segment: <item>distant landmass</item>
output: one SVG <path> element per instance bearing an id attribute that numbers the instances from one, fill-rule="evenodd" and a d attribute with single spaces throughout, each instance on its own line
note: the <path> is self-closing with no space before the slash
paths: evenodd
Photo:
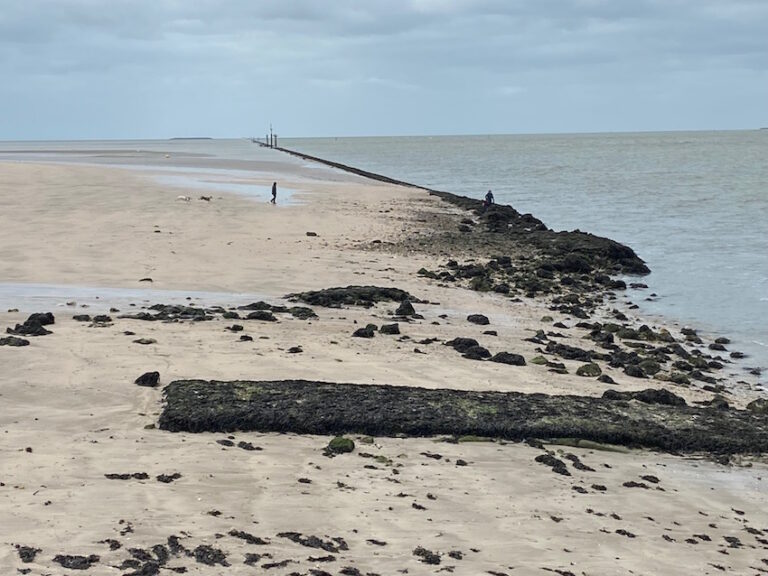
<path id="1" fill-rule="evenodd" d="M 172 137 L 174 138 L 170 138 L 170 140 L 211 140 L 214 138 L 208 137 Z"/>

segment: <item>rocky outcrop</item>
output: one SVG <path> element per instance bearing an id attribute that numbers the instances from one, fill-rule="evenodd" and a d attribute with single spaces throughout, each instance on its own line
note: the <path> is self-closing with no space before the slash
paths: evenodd
<path id="1" fill-rule="evenodd" d="M 402 302 L 406 300 L 413 302 L 421 301 L 405 291 L 395 288 L 371 286 L 347 286 L 289 294 L 285 298 L 295 301 L 301 301 L 311 305 L 335 308 L 339 308 L 343 306 L 356 306 L 371 307 L 380 302 Z"/>
<path id="2" fill-rule="evenodd" d="M 655 390 L 631 393 L 632 402 L 622 396 L 616 399 L 575 396 L 553 396 L 507 392 L 476 392 L 446 389 L 429 389 L 401 386 L 347 384 L 296 380 L 272 381 L 229 381 L 182 380 L 173 382 L 164 389 L 165 405 L 158 425 L 168 431 L 209 432 L 254 431 L 328 435 L 361 434 L 376 436 L 395 436 L 470 435 L 521 440 L 527 438 L 570 438 L 680 452 L 741 453 L 768 453 L 768 415 L 756 411 L 687 406 L 671 392 Z"/>

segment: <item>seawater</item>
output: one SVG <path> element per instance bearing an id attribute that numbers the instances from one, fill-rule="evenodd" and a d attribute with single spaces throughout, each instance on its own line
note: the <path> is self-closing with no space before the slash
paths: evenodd
<path id="1" fill-rule="evenodd" d="M 505 135 L 418 137 L 282 139 L 282 146 L 430 188 L 480 198 L 491 188 L 498 202 L 510 204 L 523 213 L 531 213 L 555 230 L 579 229 L 615 239 L 632 247 L 648 264 L 653 273 L 640 280 L 649 285 L 648 291 L 628 291 L 627 298 L 640 305 L 641 312 L 701 328 L 712 334 L 729 336 L 734 343 L 728 348 L 742 350 L 751 355 L 750 365 L 768 367 L 768 130 L 743 131 L 557 135 Z M 653 301 L 646 300 L 650 293 L 659 294 Z"/>

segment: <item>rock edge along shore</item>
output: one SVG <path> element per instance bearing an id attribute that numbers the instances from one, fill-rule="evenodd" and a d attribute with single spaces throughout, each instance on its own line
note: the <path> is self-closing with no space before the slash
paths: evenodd
<path id="1" fill-rule="evenodd" d="M 631 248 L 610 239 L 578 231 L 566 231 L 556 232 L 550 229 L 540 220 L 529 214 L 521 214 L 511 206 L 495 204 L 485 211 L 481 200 L 466 197 L 425 187 L 292 150 L 278 147 L 277 150 L 308 160 L 313 161 L 374 180 L 423 190 L 463 210 L 474 213 L 484 222 L 486 230 L 496 236 L 513 236 L 515 243 L 533 248 L 552 256 L 563 258 L 568 254 L 578 254 L 587 260 L 587 265 L 607 268 L 616 273 L 643 275 L 648 274 L 650 270 Z"/>

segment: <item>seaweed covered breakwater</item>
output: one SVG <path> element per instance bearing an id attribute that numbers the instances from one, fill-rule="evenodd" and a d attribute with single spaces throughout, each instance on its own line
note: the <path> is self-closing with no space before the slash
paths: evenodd
<path id="1" fill-rule="evenodd" d="M 508 253 L 510 248 L 528 247 L 534 249 L 541 259 L 554 261 L 556 265 L 568 255 L 579 257 L 588 268 L 615 274 L 645 275 L 651 272 L 644 261 L 629 247 L 613 240 L 577 230 L 573 231 L 552 231 L 542 221 L 530 214 L 521 214 L 511 206 L 495 204 L 486 208 L 481 200 L 435 190 L 328 160 L 284 148 L 276 148 L 281 151 L 377 181 L 420 189 L 474 215 L 483 225 L 474 229 L 473 222 L 462 223 L 456 245 L 468 249 L 476 245 L 491 247 L 500 253 Z M 477 232 L 479 227 L 484 233 L 478 238 L 470 232 Z"/>
<path id="2" fill-rule="evenodd" d="M 759 410 L 737 410 L 720 406 L 688 407 L 682 399 L 665 390 L 650 390 L 628 396 L 609 394 L 602 398 L 581 396 L 555 396 L 509 392 L 483 392 L 384 385 L 366 385 L 295 380 L 267 381 L 226 381 L 178 380 L 168 385 L 164 391 L 165 405 L 159 421 L 160 428 L 174 432 L 230 432 L 234 431 L 285 432 L 312 434 L 336 434 L 353 433 L 383 436 L 477 435 L 513 440 L 567 438 L 685 453 L 704 452 L 716 454 L 762 454 L 768 452 L 768 414 Z"/>

